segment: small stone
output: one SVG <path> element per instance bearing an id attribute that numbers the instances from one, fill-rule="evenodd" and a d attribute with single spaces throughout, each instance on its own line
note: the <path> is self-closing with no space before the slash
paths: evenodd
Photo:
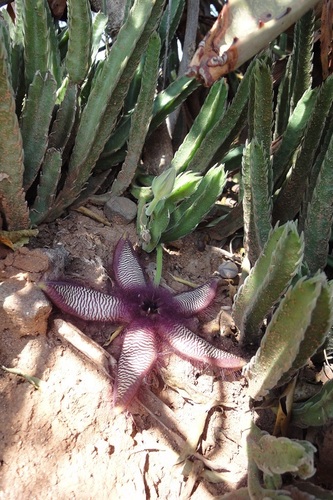
<path id="1" fill-rule="evenodd" d="M 123 197 L 114 197 L 109 200 L 104 206 L 104 214 L 107 219 L 111 222 L 118 222 L 127 224 L 131 222 L 135 219 L 137 211 L 137 205 L 132 201 L 127 198 Z"/>
<path id="2" fill-rule="evenodd" d="M 236 277 L 237 276 L 239 271 L 238 267 L 235 263 L 230 261 L 227 261 L 223 263 L 218 267 L 218 271 L 222 278 L 228 279 L 232 279 Z"/>
<path id="3" fill-rule="evenodd" d="M 48 318 L 52 310 L 52 306 L 41 290 L 36 285 L 17 280 L 9 280 L 2 283 L 0 287 L 0 331 L 2 334 L 7 330 L 18 332 L 20 336 L 31 335 L 46 334 Z"/>

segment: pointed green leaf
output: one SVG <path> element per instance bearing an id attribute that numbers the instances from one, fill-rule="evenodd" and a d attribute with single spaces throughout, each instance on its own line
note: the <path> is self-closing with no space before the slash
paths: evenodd
<path id="1" fill-rule="evenodd" d="M 124 162 L 122 168 L 112 186 L 111 193 L 114 197 L 123 193 L 129 186 L 135 174 L 141 156 L 142 150 L 149 127 L 152 116 L 153 103 L 158 75 L 159 67 L 159 58 L 161 46 L 160 40 L 158 34 L 153 32 L 147 49 L 143 72 L 145 76 L 142 80 L 141 87 L 136 106 L 131 119 L 131 127 L 128 144 L 128 152 Z"/>
<path id="2" fill-rule="evenodd" d="M 328 116 L 333 98 L 333 74 L 324 82 L 317 96 L 315 107 L 305 133 L 301 147 L 298 153 L 290 175 L 280 191 L 274 206 L 274 218 L 282 222 L 293 219 L 300 209 L 302 199 L 311 170 L 313 163 L 322 135 L 324 129 L 327 116 Z"/>
<path id="3" fill-rule="evenodd" d="M 307 89 L 303 95 L 299 100 L 294 110 L 287 123 L 286 129 L 282 137 L 281 143 L 277 151 L 273 157 L 273 164 L 274 180 L 276 181 L 280 178 L 284 178 L 290 167 L 292 158 L 301 141 L 315 105 L 318 92 L 318 89 Z"/>
<path id="4" fill-rule="evenodd" d="M 63 78 L 63 68 L 61 63 L 61 59 L 59 47 L 56 30 L 56 26 L 51 12 L 49 8 L 46 8 L 47 17 L 48 33 L 48 68 L 57 83 L 57 88 L 61 87 L 62 82 Z"/>
<path id="5" fill-rule="evenodd" d="M 271 70 L 267 63 L 257 58 L 252 75 L 252 79 L 253 85 L 251 85 L 252 90 L 250 94 L 249 115 L 249 138 L 251 141 L 254 137 L 257 140 L 258 144 L 262 144 L 264 153 L 269 159 L 271 145 L 272 123 L 272 98 L 273 90 Z"/>
<path id="6" fill-rule="evenodd" d="M 248 68 L 239 86 L 236 94 L 232 102 L 226 111 L 210 130 L 208 131 L 201 144 L 201 147 L 199 148 L 189 164 L 188 168 L 195 172 L 204 172 L 209 164 L 214 155 L 228 138 L 232 132 L 244 110 L 247 106 L 248 102 L 250 82 L 255 63 L 253 61 Z"/>
<path id="7" fill-rule="evenodd" d="M 291 56 L 288 57 L 285 73 L 280 84 L 278 89 L 276 110 L 275 111 L 275 122 L 274 139 L 276 139 L 284 133 L 288 123 L 290 115 L 290 77 L 292 58 Z"/>
<path id="8" fill-rule="evenodd" d="M 99 11 L 94 18 L 92 28 L 92 37 L 91 56 L 91 60 L 94 61 L 98 53 L 103 34 L 107 26 L 108 18 L 104 13 Z"/>
<path id="9" fill-rule="evenodd" d="M 38 225 L 46 218 L 48 211 L 51 207 L 56 195 L 58 183 L 60 178 L 62 162 L 61 152 L 53 148 L 47 150 L 42 168 L 38 187 L 36 200 L 30 210 L 30 220 L 33 225 Z"/>
<path id="10" fill-rule="evenodd" d="M 332 203 L 333 195 L 333 136 L 330 142 L 318 176 L 315 188 L 310 203 L 307 208 L 307 215 L 304 228 L 305 248 L 305 259 L 312 273 L 316 272 L 318 269 L 322 269 L 326 266 L 328 250 L 328 245 L 331 233 L 333 217 L 333 207 Z"/>
<path id="11" fill-rule="evenodd" d="M 277 384 L 280 386 L 286 383 L 296 374 L 299 369 L 303 367 L 316 352 L 324 342 L 332 325 L 333 319 L 333 307 L 331 291 L 324 274 L 321 274 L 321 291 L 311 317 L 311 322 L 305 333 L 304 338 L 299 347 L 299 352 L 294 361 L 291 369 L 283 375 Z"/>
<path id="12" fill-rule="evenodd" d="M 154 102 L 153 113 L 153 118 L 150 127 L 149 132 L 151 132 L 157 128 L 164 122 L 165 118 L 177 108 L 194 90 L 200 86 L 199 82 L 192 78 L 185 76 L 181 76 L 173 82 L 164 90 L 157 95 Z"/>
<path id="13" fill-rule="evenodd" d="M 253 206 L 253 195 L 251 174 L 252 170 L 251 166 L 252 160 L 252 151 L 253 147 L 250 143 L 245 146 L 243 151 L 242 164 L 242 175 L 241 180 L 243 209 L 244 229 L 244 245 L 249 257 L 250 262 L 254 264 L 257 260 L 262 249 L 260 242 L 255 220 Z"/>
<path id="14" fill-rule="evenodd" d="M 292 108 L 294 108 L 306 90 L 311 88 L 312 78 L 312 61 L 313 53 L 314 31 L 314 15 L 313 10 L 309 10 L 295 25 L 294 36 L 292 67 L 291 76 L 291 96 Z"/>
<path id="15" fill-rule="evenodd" d="M 159 33 L 161 40 L 161 44 L 170 43 L 174 36 L 184 10 L 185 4 L 185 0 L 176 0 L 168 3 L 160 22 Z"/>
<path id="16" fill-rule="evenodd" d="M 24 186 L 26 190 L 30 187 L 37 175 L 42 162 L 47 147 L 49 127 L 56 98 L 56 83 L 49 71 L 45 74 L 37 72 L 28 90 L 28 95 L 22 115 L 21 122 L 21 128 L 24 152 L 24 163 L 25 167 L 24 176 Z"/>
<path id="17" fill-rule="evenodd" d="M 311 317 L 321 291 L 322 277 L 318 275 L 309 279 L 300 279 L 294 286 L 289 289 L 272 318 L 269 324 L 256 354 L 245 368 L 244 373 L 249 385 L 248 389 L 250 397 L 254 399 L 260 399 L 273 389 L 281 378 L 292 366 L 298 354 L 300 344 L 303 340 L 306 331 L 311 323 Z"/>
<path id="18" fill-rule="evenodd" d="M 177 172 L 184 171 L 201 145 L 204 138 L 209 131 L 220 119 L 223 114 L 225 109 L 228 89 L 224 80 L 221 80 L 213 85 L 190 130 L 175 155 L 171 163 Z"/>
<path id="19" fill-rule="evenodd" d="M 72 153 L 67 177 L 63 189 L 59 194 L 53 209 L 49 215 L 50 219 L 55 218 L 77 199 L 90 176 L 93 168 L 113 130 L 131 81 L 152 33 L 159 20 L 163 6 L 163 0 L 157 0 L 153 2 L 146 0 L 137 0 L 133 6 L 113 45 L 107 60 L 102 64 L 94 79 L 92 88 L 86 105 L 82 114 L 74 148 Z M 124 55 L 124 47 L 126 47 L 126 52 Z"/>
<path id="20" fill-rule="evenodd" d="M 233 316 L 235 323 L 240 330 L 242 342 L 246 344 L 257 344 L 260 338 L 260 325 L 273 306 L 289 285 L 300 268 L 303 255 L 303 240 L 298 234 L 295 222 L 290 222 L 282 226 L 274 228 L 258 260 L 243 284 L 238 290 L 233 307 Z"/>
<path id="21" fill-rule="evenodd" d="M 249 256 L 250 261 L 253 263 L 257 260 L 262 249 L 267 240 L 272 228 L 271 223 L 272 201 L 272 177 L 270 157 L 264 149 L 262 143 L 260 145 L 257 140 L 253 139 L 244 150 L 242 174 L 243 198 L 244 221 L 245 243 Z"/>
<path id="22" fill-rule="evenodd" d="M 260 470 L 270 476 L 277 474 L 282 474 L 290 472 L 304 479 L 311 477 L 315 473 L 314 462 L 314 454 L 317 450 L 312 444 L 307 441 L 272 436 L 268 434 L 264 434 L 256 443 L 252 441 L 252 456 Z"/>
<path id="23" fill-rule="evenodd" d="M 37 71 L 44 73 L 48 72 L 49 67 L 48 63 L 50 55 L 49 40 L 49 31 L 48 20 L 52 18 L 49 15 L 49 19 L 46 11 L 50 9 L 46 0 L 24 0 L 23 4 L 24 6 L 23 16 L 24 22 L 24 45 L 26 84 L 27 88 L 31 84 Z"/>
<path id="24" fill-rule="evenodd" d="M 162 234 L 161 241 L 166 242 L 172 241 L 180 238 L 194 230 L 197 226 L 211 209 L 217 198 L 221 193 L 225 183 L 226 177 L 223 166 L 217 166 L 210 169 L 202 179 L 198 185 L 197 190 L 186 200 L 181 203 L 172 213 L 170 219 L 170 223 L 166 232 Z"/>
<path id="25" fill-rule="evenodd" d="M 29 227 L 29 214 L 23 189 L 23 170 L 24 172 L 22 140 L 19 126 L 15 110 L 15 102 L 12 89 L 9 81 L 9 77 L 7 68 L 5 47 L 0 37 L 0 206 L 1 214 L 7 226 L 7 230 L 14 230 L 25 229 Z"/>
<path id="26" fill-rule="evenodd" d="M 200 181 L 200 177 L 198 173 L 194 173 L 190 172 L 183 172 L 176 177 L 172 192 L 167 199 L 169 204 L 175 208 L 177 203 L 187 198 L 193 194 L 198 186 L 198 184 Z"/>
<path id="27" fill-rule="evenodd" d="M 68 12 L 68 34 L 69 38 L 65 64 L 71 82 L 78 84 L 82 83 L 88 72 L 91 61 L 92 37 L 92 24 L 90 4 L 88 0 L 82 0 L 79 2 L 75 0 L 67 0 Z"/>
<path id="28" fill-rule="evenodd" d="M 66 146 L 68 140 L 70 136 L 74 125 L 78 107 L 78 86 L 69 82 L 65 95 L 60 105 L 50 131 L 48 147 L 63 150 Z"/>
<path id="29" fill-rule="evenodd" d="M 292 424 L 302 428 L 306 428 L 314 426 L 322 426 L 331 422 L 333 418 L 333 379 L 324 384 L 320 392 L 306 401 L 307 402 L 294 404 L 292 408 Z"/>

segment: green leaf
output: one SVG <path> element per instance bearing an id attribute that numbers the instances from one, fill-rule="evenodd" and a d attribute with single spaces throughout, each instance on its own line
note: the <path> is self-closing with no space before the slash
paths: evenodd
<path id="1" fill-rule="evenodd" d="M 253 263 L 257 260 L 262 249 L 267 240 L 272 228 L 271 224 L 272 202 L 272 175 L 270 157 L 264 149 L 263 144 L 254 139 L 244 148 L 242 175 L 244 220 L 245 242 L 246 247 L 249 254 L 249 259 Z"/>
<path id="2" fill-rule="evenodd" d="M 7 57 L 6 56 L 7 68 L 7 73 L 10 79 L 11 75 L 11 63 L 12 65 L 11 57 L 11 43 L 9 29 L 8 23 L 7 23 L 2 15 L 0 15 L 0 39 L 1 39 L 4 46 Z M 11 80 L 10 83 L 12 83 Z"/>
<path id="3" fill-rule="evenodd" d="M 149 222 L 148 221 L 140 229 L 140 235 L 142 239 L 142 248 L 148 253 L 154 250 L 159 243 L 163 234 L 167 228 L 170 220 L 170 213 L 168 207 L 168 205 L 163 199 L 156 208 L 154 212 L 151 216 Z M 143 238 L 146 237 L 146 240 Z"/>
<path id="4" fill-rule="evenodd" d="M 321 291 L 323 276 L 319 275 L 309 279 L 302 278 L 294 286 L 289 288 L 272 318 L 261 341 L 260 347 L 255 355 L 244 369 L 244 374 L 248 381 L 248 389 L 250 397 L 254 399 L 260 399 L 273 389 L 282 377 L 292 366 L 298 354 L 300 344 L 303 340 L 306 332 L 311 323 L 311 317 Z"/>
<path id="5" fill-rule="evenodd" d="M 160 22 L 159 33 L 161 40 L 161 44 L 163 44 L 171 41 L 175 35 L 176 30 L 178 26 L 185 7 L 185 0 L 175 0 L 168 3 L 165 10 Z"/>
<path id="6" fill-rule="evenodd" d="M 66 146 L 73 129 L 78 109 L 78 86 L 75 84 L 69 83 L 67 87 L 65 95 L 60 105 L 50 131 L 48 147 L 58 149 L 63 151 Z"/>
<path id="7" fill-rule="evenodd" d="M 19 45 L 23 46 L 24 42 L 24 21 L 23 17 L 24 5 L 24 1 L 26 0 L 15 0 L 15 23 L 13 23 L 12 27 L 13 31 L 12 36 L 13 45 Z"/>
<path id="8" fill-rule="evenodd" d="M 220 119 L 224 112 L 226 104 L 228 90 L 225 81 L 221 80 L 213 85 L 190 130 L 175 155 L 170 165 L 175 168 L 177 172 L 184 171 L 187 167 L 200 147 L 204 138 L 209 131 Z"/>
<path id="9" fill-rule="evenodd" d="M 59 194 L 53 209 L 49 215 L 50 219 L 55 218 L 77 199 L 90 176 L 94 166 L 113 130 L 131 81 L 138 64 L 159 19 L 163 5 L 163 0 L 157 0 L 153 2 L 146 0 L 138 0 L 134 3 L 125 23 L 119 32 L 107 59 L 101 66 L 94 79 L 87 103 L 82 114 L 73 151 L 70 160 L 68 174 L 63 189 Z"/>
<path id="10" fill-rule="evenodd" d="M 48 19 L 52 19 L 50 14 L 49 18 L 46 11 L 50 9 L 46 0 L 24 0 L 23 4 L 24 6 L 23 16 L 24 22 L 24 45 L 26 84 L 27 88 L 31 84 L 37 71 L 39 71 L 43 74 L 49 70 L 49 64 L 48 64 L 50 55 L 49 36 L 49 30 Z"/>
<path id="11" fill-rule="evenodd" d="M 143 32 L 151 14 L 153 6 L 153 2 L 146 0 L 135 2 L 124 25 L 121 29 L 107 59 L 94 79 L 93 86 L 90 93 L 87 104 L 83 112 L 70 165 L 70 169 L 74 169 L 78 165 L 83 165 L 96 139 L 96 133 L 101 119 L 112 97 L 113 92 L 119 82 L 130 57 L 135 49 L 139 39 Z"/>
<path id="12" fill-rule="evenodd" d="M 276 199 L 274 207 L 274 218 L 282 222 L 293 219 L 300 209 L 302 199 L 306 186 L 307 180 L 310 176 L 313 163 L 322 135 L 325 125 L 326 119 L 330 110 L 333 97 L 333 75 L 325 80 L 317 96 L 315 107 L 305 132 L 301 148 L 298 152 L 290 175 L 286 180 Z"/>
<path id="13" fill-rule="evenodd" d="M 271 71 L 270 67 L 262 60 L 256 59 L 254 69 L 252 75 L 252 81 L 249 108 L 249 140 L 256 139 L 258 144 L 262 145 L 263 152 L 269 159 L 270 155 L 272 126 L 272 97 L 273 91 Z"/>
<path id="14" fill-rule="evenodd" d="M 188 199 L 184 201 L 172 212 L 169 225 L 167 231 L 161 235 L 161 242 L 170 242 L 178 239 L 193 231 L 211 209 L 217 198 L 221 193 L 226 180 L 226 176 L 222 166 L 217 166 L 210 169 L 200 182 L 196 190 Z"/>
<path id="15" fill-rule="evenodd" d="M 176 177 L 176 173 L 174 168 L 170 167 L 170 168 L 161 173 L 160 175 L 154 178 L 152 182 L 151 189 L 153 196 L 152 201 L 147 205 L 146 210 L 146 215 L 151 216 L 157 206 L 160 202 L 165 200 L 171 193 L 173 189 Z"/>
<path id="16" fill-rule="evenodd" d="M 172 192 L 168 197 L 167 200 L 170 206 L 176 208 L 177 203 L 187 198 L 193 194 L 196 190 L 201 179 L 198 173 L 188 172 L 182 172 L 176 177 Z"/>
<path id="17" fill-rule="evenodd" d="M 97 55 L 99 50 L 102 37 L 107 25 L 108 18 L 103 12 L 99 11 L 94 17 L 93 21 L 92 30 L 91 53 L 91 61 L 95 61 Z"/>
<path id="18" fill-rule="evenodd" d="M 304 480 L 314 475 L 315 471 L 314 464 L 314 454 L 317 450 L 312 444 L 307 441 L 272 436 L 264 433 L 257 443 L 251 442 L 252 451 L 252 455 L 259 469 L 269 476 L 276 474 L 282 474 L 290 472 L 298 476 Z"/>
<path id="19" fill-rule="evenodd" d="M 153 117 L 149 131 L 150 133 L 157 128 L 164 122 L 165 118 L 177 108 L 194 90 L 201 85 L 194 78 L 190 78 L 186 76 L 181 76 L 173 82 L 164 90 L 157 95 L 154 102 L 153 111 Z"/>
<path id="20" fill-rule="evenodd" d="M 283 226 L 275 227 L 268 239 L 258 260 L 243 284 L 239 289 L 235 298 L 233 309 L 233 317 L 236 325 L 239 329 L 241 334 L 241 340 L 243 344 L 258 344 L 260 337 L 260 326 L 267 314 L 289 285 L 300 268 L 303 255 L 303 242 L 297 231 L 297 225 L 293 222 L 289 222 Z"/>
<path id="21" fill-rule="evenodd" d="M 262 249 L 259 239 L 256 223 L 254 216 L 253 203 L 253 195 L 251 174 L 253 169 L 251 166 L 253 158 L 252 157 L 252 150 L 255 148 L 250 143 L 245 146 L 243 151 L 242 164 L 242 175 L 241 180 L 242 196 L 241 196 L 243 207 L 244 235 L 244 243 L 250 262 L 254 264 L 258 258 Z"/>
<path id="22" fill-rule="evenodd" d="M 29 375 L 25 373 L 21 370 L 16 368 L 8 368 L 2 365 L 0 365 L 1 368 L 5 371 L 9 373 L 17 375 L 26 379 L 26 381 L 33 385 L 35 389 L 40 390 L 43 386 L 43 381 L 36 377 Z"/>
<path id="23" fill-rule="evenodd" d="M 58 183 L 60 178 L 62 162 L 61 152 L 53 148 L 47 150 L 42 167 L 40 178 L 35 201 L 30 210 L 30 218 L 31 224 L 36 225 L 40 224 L 46 217 L 48 212 L 51 207 L 56 195 Z"/>
<path id="24" fill-rule="evenodd" d="M 331 139 L 317 179 L 316 185 L 310 203 L 307 208 L 307 214 L 304 227 L 305 249 L 305 259 L 312 273 L 324 268 L 327 262 L 328 246 L 331 233 L 333 217 L 333 207 L 332 203 L 333 195 L 333 136 Z"/>
<path id="25" fill-rule="evenodd" d="M 67 0 L 68 12 L 68 32 L 69 36 L 68 47 L 65 63 L 68 74 L 71 82 L 78 84 L 81 84 L 87 75 L 91 62 L 92 38 L 92 23 L 90 5 L 89 0 L 82 0 L 79 2 L 75 0 Z"/>
<path id="26" fill-rule="evenodd" d="M 124 162 L 122 168 L 112 186 L 111 193 L 112 196 L 117 196 L 123 193 L 130 184 L 135 174 L 139 161 L 152 116 L 153 103 L 159 68 L 159 58 L 161 46 L 160 39 L 156 32 L 152 34 L 147 50 L 143 72 L 144 76 L 142 80 L 141 87 L 136 106 L 131 119 L 131 126 L 128 144 L 128 152 Z"/>
<path id="27" fill-rule="evenodd" d="M 307 89 L 303 95 L 299 100 L 294 110 L 287 123 L 286 129 L 282 137 L 281 143 L 277 151 L 273 157 L 273 164 L 274 182 L 281 178 L 284 179 L 290 167 L 292 158 L 300 143 L 313 111 L 318 93 L 318 89 Z M 278 187 L 281 186 L 279 182 Z"/>
<path id="28" fill-rule="evenodd" d="M 7 68 L 5 46 L 0 38 L 0 207 L 1 213 L 8 230 L 28 229 L 29 225 L 29 214 L 27 205 L 25 199 L 25 194 L 22 187 L 23 183 L 23 170 L 24 172 L 23 157 L 22 139 L 15 109 L 15 102 L 11 86 L 9 82 L 9 77 Z"/>
<path id="29" fill-rule="evenodd" d="M 61 87 L 63 76 L 63 69 L 61 63 L 60 51 L 56 34 L 56 28 L 53 17 L 47 5 L 46 12 L 47 16 L 48 34 L 48 68 L 57 83 L 57 88 Z"/>
<path id="30" fill-rule="evenodd" d="M 25 171 L 24 172 L 24 184 L 25 190 L 29 188 L 35 179 L 39 170 L 47 147 L 49 127 L 56 98 L 56 83 L 50 72 L 42 75 L 38 70 L 29 88 L 27 98 L 21 119 L 21 130 L 23 142 Z"/>
<path id="31" fill-rule="evenodd" d="M 294 361 L 290 370 L 283 375 L 277 384 L 280 386 L 286 383 L 296 374 L 299 369 L 303 367 L 316 352 L 324 342 L 332 325 L 333 319 L 333 308 L 331 291 L 324 274 L 322 274 L 322 285 L 320 295 L 319 295 L 311 317 L 311 322 L 305 333 L 304 338 L 299 347 L 299 352 Z"/>
<path id="32" fill-rule="evenodd" d="M 291 77 L 291 91 L 290 89 L 292 108 L 294 108 L 306 90 L 311 88 L 312 78 L 312 64 L 314 35 L 314 14 L 312 10 L 310 10 L 295 24 L 294 36 L 293 53 Z"/>
<path id="33" fill-rule="evenodd" d="M 251 77 L 254 67 L 255 62 L 252 62 L 246 72 L 239 86 L 236 94 L 231 104 L 222 116 L 207 133 L 202 142 L 200 148 L 199 148 L 189 164 L 188 169 L 189 169 L 195 172 L 204 172 L 209 164 L 213 156 L 228 139 L 248 103 L 249 91 Z"/>
<path id="34" fill-rule="evenodd" d="M 275 123 L 274 138 L 276 139 L 284 133 L 288 123 L 290 115 L 290 74 L 291 70 L 292 56 L 289 56 L 287 62 L 285 73 L 280 84 L 278 89 L 276 110 L 275 111 Z"/>
<path id="35" fill-rule="evenodd" d="M 331 422 L 333 418 L 333 379 L 324 384 L 319 393 L 309 399 L 303 403 L 297 403 L 293 405 L 292 412 L 292 424 L 298 427 L 303 428 L 322 426 Z"/>

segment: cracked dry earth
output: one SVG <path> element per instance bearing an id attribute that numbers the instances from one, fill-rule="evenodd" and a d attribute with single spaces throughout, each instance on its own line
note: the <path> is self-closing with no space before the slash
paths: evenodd
<path id="1" fill-rule="evenodd" d="M 65 315 L 54 309 L 35 284 L 44 277 L 56 278 L 64 274 L 103 290 L 108 279 L 104 266 L 111 258 L 116 241 L 126 232 L 132 242 L 137 241 L 134 225 L 104 225 L 73 211 L 67 218 L 41 227 L 39 235 L 28 246 L 15 251 L 4 250 L 0 262 L 0 315 L 0 364 L 38 378 L 41 382 L 39 390 L 18 375 L 0 370 L 0 499 L 149 499 L 211 499 L 233 490 L 246 483 L 246 461 L 244 438 L 250 422 L 251 414 L 242 377 L 228 379 L 218 370 L 203 366 L 196 366 L 172 353 L 165 353 L 141 389 L 129 412 L 112 416 L 112 386 L 114 369 L 119 352 L 119 338 L 103 348 L 116 326 L 108 324 L 91 324 Z M 204 233 L 197 232 L 182 241 L 178 248 L 169 249 L 163 256 L 163 284 L 178 292 L 189 288 L 174 277 L 201 285 L 215 272 L 224 259 L 211 242 L 201 252 Z M 201 316 L 197 332 L 218 347 L 240 355 L 230 314 L 237 282 L 220 279 L 217 301 Z M 140 259 L 147 272 L 153 272 L 155 256 L 141 253 Z"/>

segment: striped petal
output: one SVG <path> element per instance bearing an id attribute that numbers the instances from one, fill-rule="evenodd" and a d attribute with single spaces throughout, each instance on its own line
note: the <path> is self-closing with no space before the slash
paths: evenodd
<path id="1" fill-rule="evenodd" d="M 198 313 L 205 309 L 212 301 L 215 297 L 217 288 L 217 280 L 212 280 L 199 287 L 190 291 L 178 294 L 173 299 L 176 304 L 178 304 L 179 309 L 179 313 L 180 313 L 186 316 L 190 316 Z"/>
<path id="2" fill-rule="evenodd" d="M 120 298 L 92 289 L 80 285 L 67 282 L 55 282 L 49 281 L 40 283 L 39 286 L 47 295 L 55 305 L 65 312 L 86 320 L 106 322 L 128 322 L 131 318 L 125 304 Z"/>
<path id="3" fill-rule="evenodd" d="M 144 274 L 130 241 L 126 238 L 121 238 L 115 247 L 113 259 L 113 269 L 114 277 L 118 285 L 124 290 L 132 290 L 138 287 L 146 285 L 146 280 Z"/>
<path id="4" fill-rule="evenodd" d="M 239 370 L 247 363 L 241 358 L 219 349 L 210 344 L 206 341 L 181 324 L 168 322 L 170 323 L 163 323 L 159 328 L 159 333 L 162 338 L 171 345 L 173 349 L 186 358 L 197 361 L 202 362 L 220 367 L 229 371 L 235 371 Z"/>
<path id="5" fill-rule="evenodd" d="M 155 361 L 156 361 L 158 352 L 154 331 L 146 326 L 141 320 L 133 323 L 124 331 L 124 340 L 121 353 L 118 364 L 115 387 L 114 400 L 115 412 L 120 413 L 128 406 L 137 393 L 144 378 L 151 370 Z"/>

